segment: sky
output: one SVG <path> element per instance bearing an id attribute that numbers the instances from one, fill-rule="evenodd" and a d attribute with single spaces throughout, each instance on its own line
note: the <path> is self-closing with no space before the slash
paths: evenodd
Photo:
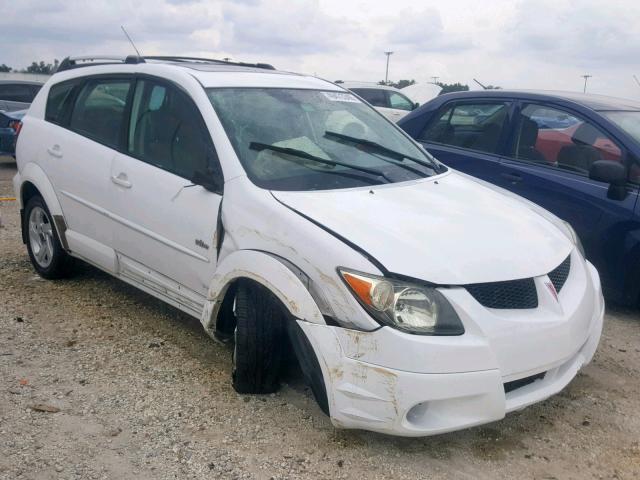
<path id="1" fill-rule="evenodd" d="M 23 68 L 34 60 L 50 62 L 68 55 L 111 54 L 126 55 L 134 52 L 119 27 L 124 25 L 143 55 L 188 55 L 270 63 L 280 69 L 312 74 L 331 80 L 378 81 L 385 76 L 385 51 L 394 51 L 390 59 L 389 80 L 414 79 L 419 82 L 429 82 L 434 76 L 447 83 L 462 82 L 479 89 L 472 79 L 506 88 L 582 91 L 584 84 L 583 74 L 590 74 L 587 92 L 640 99 L 640 87 L 633 78 L 634 73 L 640 78 L 640 2 L 636 0 L 453 0 L 436 2 L 428 0 L 135 0 L 0 0 L 0 62 L 16 68 Z"/>

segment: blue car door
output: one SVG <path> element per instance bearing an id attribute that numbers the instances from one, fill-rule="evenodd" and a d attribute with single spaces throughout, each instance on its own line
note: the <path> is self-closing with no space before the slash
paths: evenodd
<path id="1" fill-rule="evenodd" d="M 589 168 L 596 159 L 627 163 L 625 149 L 614 140 L 600 126 L 572 112 L 542 103 L 524 103 L 520 106 L 508 153 L 503 160 L 499 185 L 540 205 L 572 225 L 582 240 L 587 256 L 598 268 L 605 283 L 614 288 L 617 281 L 617 271 L 624 249 L 617 246 L 617 235 L 623 235 L 624 224 L 632 217 L 638 194 L 637 186 L 629 183 L 627 196 L 622 200 L 609 199 L 608 194 L 609 184 L 589 179 Z"/>
<path id="2" fill-rule="evenodd" d="M 502 172 L 500 155 L 506 136 L 506 132 L 511 114 L 512 105 L 509 101 L 494 99 L 483 99 L 470 101 L 453 101 L 445 104 L 428 123 L 424 131 L 418 134 L 417 139 L 432 155 L 445 164 L 463 172 L 493 183 L 497 183 Z"/>

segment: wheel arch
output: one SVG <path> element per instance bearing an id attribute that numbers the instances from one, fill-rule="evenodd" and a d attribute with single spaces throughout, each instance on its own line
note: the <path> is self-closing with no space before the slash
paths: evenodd
<path id="1" fill-rule="evenodd" d="M 39 194 L 44 200 L 49 210 L 52 215 L 63 215 L 61 207 L 52 185 L 49 179 L 41 167 L 32 162 L 25 165 L 20 172 L 19 197 L 21 208 L 25 207 L 28 200 L 34 194 Z"/>
<path id="2" fill-rule="evenodd" d="M 16 177 L 15 189 L 20 205 L 23 243 L 26 243 L 24 224 L 24 210 L 29 200 L 34 196 L 38 195 L 42 197 L 54 221 L 54 227 L 64 249 L 68 250 L 65 234 L 66 228 L 66 224 L 61 206 L 52 184 L 47 176 L 40 166 L 32 162 L 25 165 Z"/>
<path id="3" fill-rule="evenodd" d="M 316 302 L 301 279 L 283 259 L 265 252 L 253 250 L 238 250 L 225 257 L 218 266 L 210 285 L 201 321 L 208 334 L 213 336 L 216 330 L 219 311 L 228 289 L 236 282 L 241 279 L 247 279 L 263 285 L 277 298 L 290 316 L 297 319 L 319 324 L 327 324 Z"/>

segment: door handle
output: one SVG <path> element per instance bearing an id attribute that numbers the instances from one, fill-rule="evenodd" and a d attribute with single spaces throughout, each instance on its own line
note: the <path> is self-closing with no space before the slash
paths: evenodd
<path id="1" fill-rule="evenodd" d="M 116 176 L 111 175 L 111 179 L 113 183 L 127 189 L 132 187 L 132 183 L 128 180 L 127 176 L 125 173 L 121 172 Z"/>
<path id="2" fill-rule="evenodd" d="M 518 183 L 522 181 L 522 176 L 518 174 L 514 173 L 502 173 L 501 176 L 509 181 L 513 184 L 514 184 Z"/>
<path id="3" fill-rule="evenodd" d="M 56 144 L 51 147 L 47 149 L 48 154 L 53 157 L 58 158 L 62 158 L 63 155 L 59 145 Z"/>

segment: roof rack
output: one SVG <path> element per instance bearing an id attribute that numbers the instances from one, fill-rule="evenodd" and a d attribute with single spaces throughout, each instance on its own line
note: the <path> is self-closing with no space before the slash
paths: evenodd
<path id="1" fill-rule="evenodd" d="M 270 64 L 264 63 L 257 63 L 235 62 L 224 60 L 184 56 L 145 56 L 141 58 L 152 60 L 156 60 L 177 62 L 192 63 L 196 62 L 199 63 L 210 63 L 228 65 L 247 67 L 275 70 L 275 67 Z"/>
<path id="2" fill-rule="evenodd" d="M 73 69 L 88 66 L 100 65 L 119 64 L 119 63 L 132 64 L 145 63 L 144 58 L 133 55 L 124 57 L 119 56 L 97 55 L 92 56 L 65 57 L 61 62 L 56 71 L 59 72 Z"/>
<path id="3" fill-rule="evenodd" d="M 146 63 L 146 60 L 164 61 L 182 63 L 205 63 L 238 66 L 256 68 L 271 70 L 276 70 L 272 65 L 264 63 L 256 63 L 234 62 L 223 60 L 196 57 L 174 56 L 140 56 L 132 55 L 124 57 L 118 56 L 96 55 L 92 56 L 68 57 L 62 60 L 56 72 L 60 72 L 82 67 L 99 65 L 122 64 L 135 64 Z"/>

